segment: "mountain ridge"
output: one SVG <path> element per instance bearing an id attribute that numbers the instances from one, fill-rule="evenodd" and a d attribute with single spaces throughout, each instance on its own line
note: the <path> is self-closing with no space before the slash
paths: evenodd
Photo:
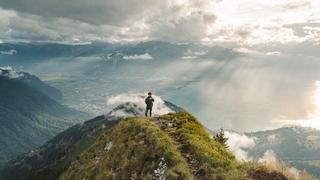
<path id="1" fill-rule="evenodd" d="M 120 104 L 115 107 L 114 110 L 105 115 L 103 115 L 73 126 L 59 134 L 52 139 L 47 142 L 42 146 L 28 153 L 20 155 L 16 160 L 10 162 L 7 167 L 3 169 L 2 173 L 14 175 L 13 179 L 22 179 L 25 177 L 25 173 L 29 171 L 27 167 L 31 166 L 38 170 L 38 173 L 50 171 L 46 168 L 54 169 L 58 169 L 66 166 L 80 154 L 79 149 L 83 151 L 85 149 L 89 147 L 94 142 L 95 138 L 99 136 L 103 129 L 107 127 L 112 127 L 116 125 L 120 120 L 128 116 L 142 116 L 144 113 L 136 104 L 131 102 Z M 183 109 L 169 102 L 165 101 L 164 102 L 172 112 L 177 112 Z M 64 161 L 61 158 L 65 156 L 71 157 Z M 42 159 L 38 159 L 40 153 L 43 157 Z M 10 173 L 12 169 L 15 170 L 14 173 Z M 27 165 L 23 163 L 29 163 L 32 165 Z M 46 177 L 46 179 L 51 179 L 51 177 Z"/>
<path id="2" fill-rule="evenodd" d="M 256 138 L 255 145 L 253 148 L 248 149 L 248 153 L 252 158 L 257 160 L 258 157 L 263 155 L 264 151 L 271 150 L 276 154 L 277 158 L 289 165 L 294 167 L 302 171 L 306 170 L 310 173 L 320 178 L 320 132 L 319 130 L 307 127 L 292 126 L 290 127 L 283 127 L 278 129 L 258 132 L 248 133 L 244 133 L 249 137 Z"/>
<path id="3" fill-rule="evenodd" d="M 278 161 L 286 165 L 294 168 L 298 171 L 302 172 L 306 170 L 309 173 L 318 178 L 320 177 L 320 153 L 320 130 L 311 127 L 291 126 L 287 126 L 278 128 L 260 131 L 240 133 L 232 130 L 226 129 L 226 135 L 229 139 L 228 143 L 231 149 L 240 160 L 258 162 L 264 160 L 265 155 L 273 156 L 268 158 L 270 158 Z M 209 130 L 207 130 L 213 135 L 217 132 Z"/>
<path id="4" fill-rule="evenodd" d="M 263 179 L 267 177 L 276 177 L 279 179 L 287 179 L 283 174 L 273 171 L 256 169 L 250 165 L 242 164 L 236 161 L 234 156 L 227 151 L 224 146 L 213 140 L 209 135 L 206 130 L 190 113 L 183 112 L 175 112 L 151 118 L 145 118 L 138 114 L 131 117 L 109 117 L 105 115 L 97 117 L 82 124 L 76 125 L 61 133 L 53 139 L 47 142 L 44 146 L 9 163 L 2 172 L 4 179 L 79 179 L 87 178 L 102 179 L 106 177 L 119 179 L 130 177 L 134 179 L 138 179 L 142 177 L 149 179 L 182 179 L 221 179 L 230 178 L 242 179 L 253 178 L 257 175 Z M 117 107 L 129 107 L 121 105 Z"/>
<path id="5" fill-rule="evenodd" d="M 4 67 L 0 67 L 0 77 L 9 79 L 13 81 L 17 81 L 25 84 L 37 90 L 54 100 L 60 102 L 62 101 L 63 97 L 62 93 L 57 89 L 53 87 L 48 85 L 42 81 L 36 76 L 26 72 L 20 72 L 16 71 L 10 66 L 6 66 Z"/>
<path id="6" fill-rule="evenodd" d="M 0 76 L 0 135 L 0 169 L 4 163 L 19 154 L 30 150 L 38 146 L 73 124 L 82 120 L 82 118 L 87 118 L 87 114 L 65 107 L 35 88 L 33 88 L 22 81 L 17 79 Z"/>

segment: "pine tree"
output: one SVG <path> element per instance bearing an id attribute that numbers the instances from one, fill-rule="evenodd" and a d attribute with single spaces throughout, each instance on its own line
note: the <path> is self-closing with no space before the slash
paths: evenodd
<path id="1" fill-rule="evenodd" d="M 221 127 L 220 131 L 220 133 L 219 131 L 216 135 L 215 133 L 214 139 L 225 147 L 228 148 L 227 142 L 229 138 L 225 137 L 224 131 Z"/>

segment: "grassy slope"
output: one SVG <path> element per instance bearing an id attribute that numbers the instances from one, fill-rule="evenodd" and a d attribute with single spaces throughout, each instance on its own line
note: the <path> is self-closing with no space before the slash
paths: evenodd
<path id="1" fill-rule="evenodd" d="M 103 136 L 86 152 L 81 155 L 80 160 L 76 161 L 70 167 L 61 177 L 61 179 L 109 179 L 113 178 L 120 179 L 127 179 L 127 177 L 140 178 L 144 177 L 151 180 L 154 175 L 154 170 L 157 169 L 162 157 L 167 163 L 168 169 L 165 173 L 168 179 L 176 179 L 179 177 L 183 179 L 191 179 L 192 175 L 189 171 L 188 166 L 181 155 L 176 150 L 175 146 L 170 139 L 167 134 L 160 130 L 157 126 L 147 119 L 141 118 L 130 118 L 123 121 L 116 127 L 105 132 Z M 112 146 L 109 151 L 104 149 L 105 145 L 112 142 Z"/>
<path id="2" fill-rule="evenodd" d="M 229 153 L 223 146 L 211 138 L 205 129 L 194 117 L 187 113 L 178 113 L 176 114 L 171 114 L 165 115 L 159 118 L 155 119 L 155 122 L 160 125 L 160 127 L 170 135 L 177 141 L 180 146 L 180 151 L 184 156 L 191 166 L 191 170 L 193 168 L 194 176 L 199 179 L 246 179 L 246 174 L 244 168 L 236 161 L 234 156 Z"/>
<path id="3" fill-rule="evenodd" d="M 203 126 L 192 116 L 185 112 L 163 115 L 156 118 L 145 118 L 141 117 L 129 118 L 117 122 L 104 124 L 107 122 L 104 118 L 99 118 L 89 121 L 82 125 L 71 128 L 50 141 L 33 156 L 28 157 L 25 161 L 36 161 L 30 164 L 23 163 L 14 168 L 10 176 L 4 179 L 12 179 L 11 177 L 17 177 L 13 179 L 58 179 L 64 180 L 75 179 L 126 179 L 130 178 L 135 179 L 173 179 L 256 179 L 262 180 L 275 179 L 287 179 L 281 174 L 273 171 L 269 171 L 259 168 L 255 165 L 241 164 L 221 145 L 210 137 Z M 14 172 L 17 176 L 12 176 Z"/>
<path id="4" fill-rule="evenodd" d="M 224 147 L 212 139 L 201 124 L 193 117 L 189 114 L 184 112 L 182 113 L 169 114 L 156 119 L 138 118 L 129 118 L 121 122 L 115 127 L 105 131 L 104 135 L 87 151 L 82 154 L 79 160 L 73 162 L 67 171 L 63 173 L 60 179 L 124 179 L 128 177 L 132 177 L 136 179 L 144 178 L 151 179 L 155 176 L 154 170 L 158 169 L 162 157 L 168 166 L 165 169 L 165 175 L 167 179 L 246 179 L 246 175 L 245 170 Z M 112 142 L 112 147 L 108 151 L 106 147 Z"/>
<path id="5" fill-rule="evenodd" d="M 119 121 L 110 121 L 106 120 L 104 116 L 100 116 L 88 121 L 83 124 L 76 125 L 61 133 L 41 147 L 35 150 L 31 153 L 26 154 L 21 156 L 17 159 L 9 163 L 4 170 L 1 175 L 4 176 L 0 179 L 5 179 L 12 180 L 10 179 L 43 180 L 56 180 L 63 172 L 67 170 L 71 163 L 80 156 L 80 154 L 92 146 L 105 130 L 114 127 Z"/>

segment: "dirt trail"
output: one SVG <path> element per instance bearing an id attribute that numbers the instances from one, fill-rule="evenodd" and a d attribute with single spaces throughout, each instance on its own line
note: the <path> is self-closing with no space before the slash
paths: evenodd
<path id="1" fill-rule="evenodd" d="M 184 158 L 188 164 L 191 171 L 194 176 L 195 177 L 203 175 L 200 169 L 198 160 L 195 159 L 193 154 L 191 154 L 190 149 L 189 151 L 188 147 L 182 139 L 180 134 L 178 130 L 181 128 L 182 124 L 178 124 L 173 121 L 172 122 L 167 120 L 162 119 L 160 117 L 156 117 L 152 118 L 152 120 L 161 130 L 165 131 L 174 142 L 178 149 L 178 150 Z"/>

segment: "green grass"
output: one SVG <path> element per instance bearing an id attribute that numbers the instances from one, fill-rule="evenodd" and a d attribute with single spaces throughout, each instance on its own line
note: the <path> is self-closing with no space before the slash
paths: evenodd
<path id="1" fill-rule="evenodd" d="M 236 161 L 234 156 L 228 152 L 226 148 L 216 141 L 210 137 L 208 133 L 205 129 L 193 116 L 188 113 L 184 112 L 179 112 L 181 113 L 170 114 L 162 116 L 160 120 L 164 120 L 168 123 L 176 124 L 176 128 L 172 130 L 181 137 L 181 144 L 183 144 L 185 149 L 191 154 L 199 161 L 199 170 L 202 172 L 199 178 L 206 179 L 245 179 L 246 175 L 245 168 Z"/>
<path id="2" fill-rule="evenodd" d="M 187 164 L 181 155 L 177 152 L 175 147 L 170 138 L 150 121 L 144 118 L 129 118 L 121 122 L 116 127 L 105 132 L 103 136 L 86 152 L 81 155 L 80 160 L 74 162 L 66 172 L 62 175 L 60 179 L 126 179 L 130 176 L 135 179 L 139 179 L 143 178 L 152 179 L 155 169 L 157 169 L 161 158 L 163 157 L 169 166 L 165 172 L 167 179 L 176 179 L 180 178 L 185 179 L 192 179 L 192 175 L 189 170 Z M 110 142 L 114 143 L 109 152 L 104 150 L 105 145 Z M 95 160 L 95 157 L 100 157 L 99 161 Z"/>
<path id="3" fill-rule="evenodd" d="M 181 179 L 185 180 L 198 179 L 210 180 L 219 179 L 228 180 L 255 179 L 252 177 L 278 177 L 282 176 L 274 171 L 267 172 L 253 163 L 240 163 L 235 158 L 225 147 L 211 137 L 203 126 L 190 114 L 186 112 L 168 114 L 157 118 L 144 118 L 140 117 L 124 119 L 114 127 L 109 129 L 105 129 L 94 145 L 81 154 L 80 158 L 72 163 L 68 169 L 60 177 L 61 180 L 77 179 L 93 179 L 97 180 L 104 179 L 127 179 L 130 177 L 134 179 L 153 179 L 155 174 L 155 170 L 159 168 L 159 164 L 163 157 L 167 165 L 164 172 L 165 179 Z M 112 146 L 110 150 L 104 150 L 105 146 L 112 141 Z"/>

